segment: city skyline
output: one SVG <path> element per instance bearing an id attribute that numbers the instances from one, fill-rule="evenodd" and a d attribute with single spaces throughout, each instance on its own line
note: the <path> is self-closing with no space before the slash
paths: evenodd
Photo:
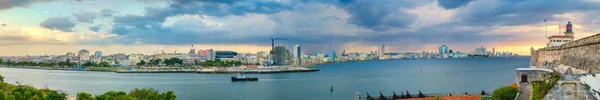
<path id="1" fill-rule="evenodd" d="M 546 45 L 545 29 L 544 24 L 548 25 L 548 35 L 560 34 L 559 25 L 563 29 L 567 21 L 574 23 L 575 40 L 600 32 L 600 25 L 596 23 L 597 19 L 598 1 L 540 1 L 536 0 L 515 2 L 486 0 L 446 1 L 412 1 L 408 2 L 388 1 L 363 2 L 359 1 L 294 1 L 290 0 L 258 1 L 118 1 L 96 1 L 66 0 L 58 1 L 20 0 L 16 2 L 9 0 L 0 6 L 0 22 L 0 56 L 49 55 L 62 55 L 68 52 L 76 52 L 82 49 L 90 50 L 90 52 L 100 51 L 104 54 L 131 53 L 151 54 L 156 51 L 177 52 L 186 53 L 189 49 L 189 45 L 195 45 L 196 50 L 206 49 L 227 50 L 252 53 L 271 50 L 269 37 L 287 38 L 287 40 L 276 41 L 275 45 L 283 45 L 290 49 L 294 44 L 302 45 L 302 52 L 326 52 L 330 50 L 352 52 L 367 52 L 377 50 L 377 43 L 385 44 L 385 52 L 419 52 L 424 51 L 435 52 L 443 43 L 455 51 L 469 52 L 478 47 L 494 48 L 498 51 L 508 51 L 527 56 L 531 47 L 540 48 Z M 530 11 L 525 9 L 536 9 L 547 8 L 539 11 Z M 372 9 L 379 12 L 366 11 L 360 9 Z M 485 6 L 491 3 L 497 4 L 493 6 Z M 551 9 L 558 6 L 563 9 Z"/>

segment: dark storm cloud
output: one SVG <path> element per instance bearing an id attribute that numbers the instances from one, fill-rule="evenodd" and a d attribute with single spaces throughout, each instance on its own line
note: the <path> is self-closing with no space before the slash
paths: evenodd
<path id="1" fill-rule="evenodd" d="M 146 13 L 143 15 L 132 15 L 118 16 L 114 17 L 114 23 L 111 32 L 121 36 L 114 38 L 122 41 L 133 40 L 125 43 L 134 43 L 131 41 L 139 41 L 151 44 L 174 44 L 205 43 L 253 43 L 253 37 L 248 37 L 244 39 L 228 40 L 225 41 L 220 35 L 227 33 L 226 31 L 212 31 L 204 32 L 178 29 L 178 27 L 167 27 L 160 25 L 165 21 L 167 17 L 176 16 L 187 14 L 198 14 L 223 17 L 221 16 L 240 15 L 244 15 L 247 13 L 270 14 L 290 9 L 289 7 L 274 1 L 261 2 L 257 1 L 236 1 L 235 3 L 233 1 L 201 0 L 196 1 L 190 0 L 177 0 L 164 8 L 146 8 Z"/>
<path id="2" fill-rule="evenodd" d="M 460 7 L 465 5 L 474 0 L 436 0 L 438 1 L 438 5 L 439 5 L 444 8 L 447 9 L 452 9 Z"/>
<path id="3" fill-rule="evenodd" d="M 483 34 L 496 29 L 498 26 L 523 25 L 541 22 L 547 16 L 550 20 L 554 15 L 577 11 L 583 11 L 598 10 L 600 4 L 592 2 L 580 1 L 551 1 L 537 0 L 515 1 L 461 0 L 457 1 L 449 0 L 438 0 L 438 6 L 447 9 L 453 9 L 457 11 L 448 22 L 430 26 L 412 27 L 417 19 L 415 15 L 404 12 L 434 2 L 419 0 L 412 1 L 398 0 L 377 0 L 373 1 L 363 0 L 342 0 L 338 1 L 322 0 L 307 0 L 285 4 L 278 2 L 265 2 L 237 0 L 176 0 L 163 8 L 146 8 L 144 15 L 130 15 L 114 16 L 110 32 L 119 35 L 109 39 L 116 43 L 129 44 L 140 42 L 148 44 L 159 44 L 178 45 L 199 43 L 204 44 L 231 44 L 270 45 L 268 38 L 273 37 L 287 38 L 288 40 L 278 41 L 278 44 L 296 44 L 305 45 L 309 48 L 322 51 L 333 48 L 340 48 L 343 44 L 351 42 L 361 42 L 371 46 L 381 42 L 391 46 L 396 46 L 434 44 L 469 44 L 503 42 L 520 35 L 494 34 Z M 222 29 L 208 27 L 197 21 L 182 24 L 176 23 L 172 26 L 162 26 L 166 18 L 184 15 L 203 15 L 225 19 L 232 16 L 245 16 L 251 13 L 269 16 L 268 21 L 274 21 L 273 28 L 266 33 L 243 33 L 251 35 L 238 36 L 243 32 L 249 31 L 253 28 L 268 27 L 260 25 L 247 27 L 229 27 Z M 301 11 L 318 4 L 324 4 L 340 10 L 349 16 L 345 18 L 326 16 L 312 16 L 323 12 L 319 11 Z M 328 28 L 321 28 L 332 24 L 331 20 L 343 20 L 344 25 L 356 27 Z M 338 34 L 330 31 L 349 30 L 352 29 L 360 29 L 359 33 Z M 282 16 L 280 12 L 289 13 L 301 13 L 300 15 Z M 298 19 L 304 17 L 292 17 L 306 15 L 304 19 Z M 309 18 L 322 17 L 317 20 Z M 408 42 L 415 44 L 404 44 Z M 325 8 L 318 8 L 324 10 Z"/>
<path id="4" fill-rule="evenodd" d="M 349 22 L 354 24 L 378 31 L 386 30 L 392 28 L 406 28 L 413 23 L 417 16 L 404 12 L 400 10 L 414 7 L 420 5 L 420 1 L 413 1 L 391 0 L 340 0 L 339 2 L 319 1 L 321 2 L 330 3 L 338 6 L 341 8 L 345 9 L 348 13 L 352 15 Z"/>
<path id="5" fill-rule="evenodd" d="M 0 0 L 0 10 L 9 9 L 16 7 L 27 6 L 34 3 L 39 2 L 51 2 L 56 0 Z"/>
<path id="6" fill-rule="evenodd" d="M 458 16 L 457 17 L 462 19 L 465 23 L 463 24 L 476 25 L 485 25 L 489 26 L 494 25 L 519 25 L 535 23 L 541 22 L 547 18 L 550 20 L 552 20 L 553 15 L 579 11 L 600 10 L 600 2 L 595 2 L 580 0 L 521 0 L 512 0 L 486 1 L 480 0 L 482 1 L 474 1 L 470 3 L 475 3 L 473 6 L 465 10 L 459 11 Z"/>
<path id="7" fill-rule="evenodd" d="M 72 28 L 76 25 L 72 21 L 67 18 L 69 17 L 51 17 L 49 18 L 48 18 L 42 22 L 41 22 L 40 26 L 44 28 L 56 30 L 60 30 L 64 32 L 72 32 Z"/>

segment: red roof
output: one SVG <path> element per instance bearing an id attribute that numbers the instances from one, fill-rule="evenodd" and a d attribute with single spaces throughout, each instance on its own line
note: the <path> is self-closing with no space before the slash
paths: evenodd
<path id="1" fill-rule="evenodd" d="M 575 38 L 573 36 L 561 35 L 555 35 L 548 37 L 549 38 Z"/>

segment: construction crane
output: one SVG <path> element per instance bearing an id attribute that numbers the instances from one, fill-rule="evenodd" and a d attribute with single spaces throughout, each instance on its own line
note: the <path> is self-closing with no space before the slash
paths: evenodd
<path id="1" fill-rule="evenodd" d="M 272 47 L 273 48 L 274 48 L 275 40 L 288 40 L 285 38 L 276 38 L 272 37 L 274 38 L 269 38 L 271 39 Z"/>

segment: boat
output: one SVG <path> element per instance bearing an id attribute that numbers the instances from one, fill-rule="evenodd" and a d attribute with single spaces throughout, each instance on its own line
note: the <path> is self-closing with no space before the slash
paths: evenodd
<path id="1" fill-rule="evenodd" d="M 239 73 L 238 72 L 237 76 L 233 76 L 231 77 L 232 81 L 258 81 L 258 78 L 256 77 L 247 77 Z"/>

